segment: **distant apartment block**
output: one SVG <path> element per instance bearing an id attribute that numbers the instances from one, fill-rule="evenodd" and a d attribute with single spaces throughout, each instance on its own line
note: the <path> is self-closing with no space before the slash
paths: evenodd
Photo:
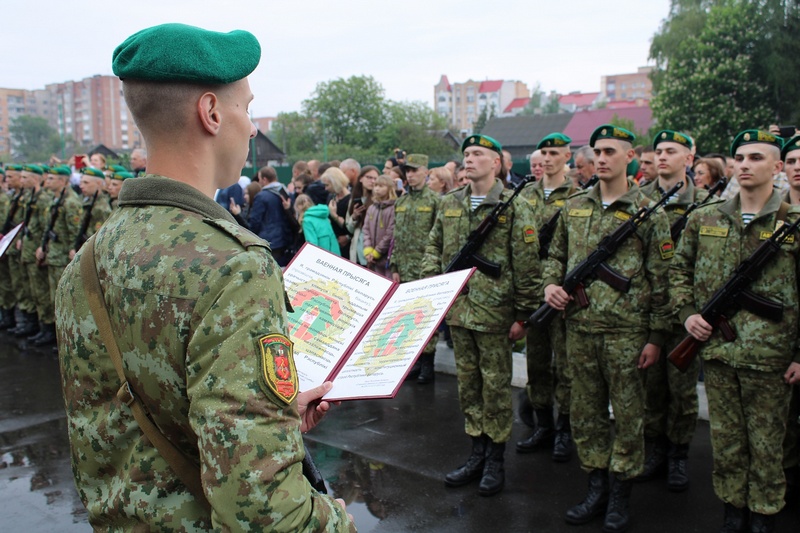
<path id="1" fill-rule="evenodd" d="M 519 114 L 528 102 L 530 95 L 530 91 L 525 83 L 519 81 L 499 80 L 476 81 L 470 80 L 463 83 L 450 83 L 446 75 L 442 75 L 439 81 L 434 87 L 434 109 L 443 116 L 447 117 L 450 127 L 457 129 L 466 134 L 472 131 L 474 124 L 485 108 L 488 115 L 493 108 L 495 116 L 513 116 Z"/>
<path id="2" fill-rule="evenodd" d="M 601 76 L 601 99 L 608 102 L 623 101 L 640 101 L 649 102 L 652 98 L 652 84 L 649 76 L 654 67 L 649 66 L 647 67 L 639 67 L 636 73 Z"/>

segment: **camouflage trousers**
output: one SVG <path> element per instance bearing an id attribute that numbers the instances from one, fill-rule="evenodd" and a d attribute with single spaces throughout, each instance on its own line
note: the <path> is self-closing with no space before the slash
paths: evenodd
<path id="1" fill-rule="evenodd" d="M 50 289 L 48 273 L 48 268 L 38 266 L 36 262 L 24 264 L 28 272 L 28 277 L 30 284 L 30 291 L 31 297 L 40 321 L 47 324 L 51 324 L 55 322 L 54 311 L 54 305 L 50 295 Z"/>
<path id="2" fill-rule="evenodd" d="M 784 441 L 784 453 L 783 468 L 788 469 L 800 465 L 800 386 L 793 386 L 788 419 L 786 435 Z"/>
<path id="3" fill-rule="evenodd" d="M 651 439 L 665 435 L 673 444 L 690 444 L 695 431 L 698 413 L 697 381 L 699 376 L 700 359 L 696 357 L 684 374 L 667 361 L 667 356 L 682 340 L 686 334 L 684 327 L 675 327 L 669 339 L 662 347 L 661 356 L 656 364 L 647 369 L 644 373 L 646 396 L 645 421 L 645 437 Z"/>
<path id="4" fill-rule="evenodd" d="M 0 261 L 0 308 L 7 309 L 13 308 L 16 302 L 16 298 L 13 289 L 11 278 L 10 268 L 8 256 L 4 256 Z"/>
<path id="5" fill-rule="evenodd" d="M 780 511 L 784 505 L 785 478 L 782 466 L 784 437 L 786 429 L 791 387 L 783 382 L 783 372 L 770 372 L 733 368 L 719 361 L 704 361 L 705 382 L 708 402 L 713 461 L 712 481 L 715 493 L 724 502 L 739 507 L 747 507 L 754 512 L 771 515 Z"/>
<path id="6" fill-rule="evenodd" d="M 59 281 L 61 276 L 66 268 L 66 266 L 59 266 L 49 265 L 47 268 L 48 278 L 49 292 L 51 305 L 55 306 L 55 296 Z"/>
<path id="7" fill-rule="evenodd" d="M 633 478 L 641 473 L 644 463 L 644 409 L 645 397 L 642 377 L 637 366 L 641 351 L 647 340 L 647 332 L 593 333 L 577 332 L 567 324 L 567 352 L 572 378 L 571 403 L 570 413 L 573 435 L 581 465 L 584 470 L 608 469 L 624 480 Z M 615 419 L 615 429 L 613 438 L 608 408 L 609 400 L 613 408 Z"/>
<path id="8" fill-rule="evenodd" d="M 528 396 L 534 409 L 552 408 L 554 396 L 558 406 L 558 412 L 565 415 L 569 415 L 570 395 L 570 381 L 566 355 L 566 329 L 565 322 L 561 317 L 557 317 L 545 328 L 529 327 L 526 342 L 527 377 L 528 381 L 526 388 Z"/>
<path id="9" fill-rule="evenodd" d="M 491 440 L 498 443 L 510 440 L 513 420 L 511 383 L 512 371 L 512 344 L 506 333 L 487 333 L 451 326 L 451 334 L 454 346 L 460 405 L 465 418 L 465 432 L 471 436 L 488 435 Z"/>
<path id="10" fill-rule="evenodd" d="M 30 283 L 28 277 L 28 272 L 26 266 L 21 263 L 19 255 L 9 257 L 9 264 L 12 282 L 13 290 L 16 296 L 17 305 L 20 310 L 27 313 L 31 313 L 35 312 L 35 305 L 32 299 L 30 291 Z"/>

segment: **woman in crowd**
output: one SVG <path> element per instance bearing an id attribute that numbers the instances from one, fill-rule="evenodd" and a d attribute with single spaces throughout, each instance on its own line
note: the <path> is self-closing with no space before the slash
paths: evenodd
<path id="1" fill-rule="evenodd" d="M 394 214 L 394 205 L 396 197 L 393 178 L 385 174 L 378 177 L 373 188 L 372 204 L 367 211 L 363 229 L 364 255 L 369 269 L 391 279 L 391 274 L 387 261 L 393 236 L 395 219 Z"/>
<path id="2" fill-rule="evenodd" d="M 249 229 L 248 220 L 252 203 L 252 199 L 261 191 L 262 187 L 257 181 L 255 181 L 248 184 L 244 189 L 244 206 L 240 206 L 236 203 L 235 199 L 231 197 L 229 200 L 229 210 L 239 224 L 243 227 Z"/>
<path id="3" fill-rule="evenodd" d="M 428 185 L 430 189 L 442 195 L 446 194 L 453 189 L 454 179 L 453 175 L 447 167 L 437 167 L 430 170 L 428 181 Z"/>
<path id="4" fill-rule="evenodd" d="M 348 230 L 352 235 L 352 244 L 350 250 L 350 260 L 363 266 L 366 266 L 367 262 L 363 254 L 363 233 L 362 229 L 366 212 L 369 207 L 372 203 L 372 194 L 374 185 L 380 173 L 376 166 L 364 166 L 361 170 L 357 181 L 353 189 L 346 219 L 346 225 Z"/>
<path id="5" fill-rule="evenodd" d="M 320 176 L 320 182 L 324 185 L 326 190 L 332 197 L 328 205 L 334 233 L 335 233 L 341 250 L 337 253 L 343 257 L 349 257 L 350 253 L 350 234 L 346 227 L 346 219 L 347 211 L 351 196 L 348 189 L 349 181 L 346 175 L 338 167 L 330 167 Z"/>
<path id="6" fill-rule="evenodd" d="M 694 167 L 695 176 L 694 180 L 697 187 L 709 189 L 715 185 L 719 180 L 724 178 L 724 169 L 721 163 L 716 158 L 700 158 L 695 162 Z M 722 194 L 720 190 L 717 195 Z"/>

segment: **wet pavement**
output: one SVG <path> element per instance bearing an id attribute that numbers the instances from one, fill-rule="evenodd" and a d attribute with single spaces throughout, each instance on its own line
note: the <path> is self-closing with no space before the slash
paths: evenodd
<path id="1" fill-rule="evenodd" d="M 527 436 L 530 430 L 517 420 L 506 456 L 506 487 L 502 493 L 490 498 L 479 497 L 476 484 L 454 489 L 444 488 L 443 475 L 461 464 L 469 452 L 470 442 L 463 432 L 463 419 L 459 412 L 455 377 L 439 373 L 435 385 L 405 384 L 394 400 L 346 402 L 335 408 L 320 426 L 307 435 L 307 444 L 333 495 L 344 498 L 360 532 L 564 532 L 599 531 L 603 525 L 600 518 L 584 526 L 567 526 L 562 519 L 565 510 L 582 499 L 587 481 L 575 458 L 564 464 L 553 463 L 547 453 L 520 455 L 513 451 L 513 443 Z M 0 333 L 0 417 L 0 531 L 51 532 L 89 531 L 86 515 L 72 482 L 57 358 L 50 350 L 35 350 Z M 719 531 L 723 510 L 711 487 L 711 453 L 707 422 L 700 421 L 690 455 L 691 488 L 683 494 L 670 494 L 663 479 L 635 486 L 631 501 L 632 518 L 631 531 L 662 532 L 700 532 Z M 777 532 L 800 531 L 800 502 L 778 515 Z M 446 346 L 440 342 L 438 352 L 448 354 Z"/>

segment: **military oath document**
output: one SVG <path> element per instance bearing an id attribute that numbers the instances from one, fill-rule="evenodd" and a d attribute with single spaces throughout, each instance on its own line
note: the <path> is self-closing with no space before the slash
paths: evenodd
<path id="1" fill-rule="evenodd" d="M 19 232 L 20 232 L 24 224 L 25 223 L 20 223 L 0 239 L 0 258 L 2 258 Z"/>
<path id="2" fill-rule="evenodd" d="M 293 343 L 294 359 L 302 392 L 329 380 L 333 382 L 333 388 L 323 399 L 328 400 L 391 398 L 395 396 L 405 377 L 474 271 L 469 269 L 411 282 L 399 284 L 327 251 L 306 243 L 284 272 L 285 286 L 293 311 L 289 313 L 289 336 Z"/>

